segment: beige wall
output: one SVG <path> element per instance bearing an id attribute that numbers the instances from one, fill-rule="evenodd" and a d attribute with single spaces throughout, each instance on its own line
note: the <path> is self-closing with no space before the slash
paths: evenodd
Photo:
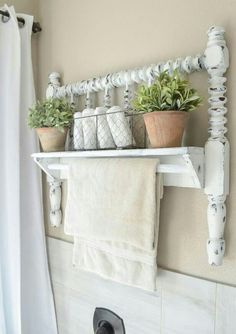
<path id="1" fill-rule="evenodd" d="M 29 14 L 33 15 L 37 15 L 38 11 L 38 0 L 11 0 L 10 2 L 1 0 L 0 3 L 0 7 L 4 6 L 5 2 L 6 4 L 7 2 L 8 6 L 13 5 L 15 8 L 16 12 L 20 13 L 20 12 Z"/>
<path id="2" fill-rule="evenodd" d="M 144 1 L 130 0 L 111 1 L 107 0 L 94 1 L 88 0 L 73 0 L 69 1 L 59 0 L 40 0 L 39 16 L 43 29 L 40 35 L 39 44 L 39 72 L 38 83 L 40 97 L 45 94 L 48 74 L 53 71 L 59 71 L 63 76 L 65 83 L 89 78 L 109 72 L 156 62 L 179 56 L 192 55 L 203 51 L 207 42 L 206 31 L 213 24 L 224 26 L 231 57 L 231 65 L 228 75 L 228 93 L 229 103 L 228 124 L 232 153 L 235 151 L 236 139 L 236 115 L 233 111 L 236 107 L 236 82 L 234 76 L 236 72 L 236 33 L 236 22 L 235 18 L 236 6 L 236 1 L 230 0 L 221 1 L 217 0 L 184 0 L 180 1 L 170 0 L 148 0 Z M 225 236 L 227 245 L 225 261 L 222 267 L 216 268 L 208 266 L 206 251 L 207 228 L 206 213 L 207 202 L 202 190 L 198 190 L 166 188 L 161 208 L 161 216 L 158 261 L 160 266 L 179 272 L 236 285 L 236 209 L 233 203 L 236 193 L 236 157 L 232 155 L 231 164 L 231 194 L 228 203 L 228 216 Z M 207 137 L 207 104 L 205 98 L 205 103 L 201 110 L 192 114 L 187 135 L 187 145 L 203 146 Z M 203 74 L 194 74 L 193 83 L 207 99 L 207 76 Z M 48 235 L 64 239 L 63 229 L 54 229 L 47 227 Z"/>

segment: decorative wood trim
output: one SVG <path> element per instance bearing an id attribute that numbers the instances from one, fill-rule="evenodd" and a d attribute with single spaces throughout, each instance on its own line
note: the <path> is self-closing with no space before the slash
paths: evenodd
<path id="1" fill-rule="evenodd" d="M 41 153 L 37 153 L 32 155 L 36 162 L 51 179 L 56 179 L 58 180 L 67 178 L 66 171 L 70 162 L 70 159 L 79 158 L 77 159 L 86 158 L 102 158 L 109 157 L 107 158 L 132 157 L 136 158 L 147 157 L 155 157 L 160 160 L 160 164 L 158 165 L 157 172 L 164 174 L 164 185 L 169 186 L 187 187 L 200 188 L 204 188 L 204 180 L 203 176 L 204 166 L 204 152 L 202 148 L 192 147 L 182 147 L 178 148 L 148 149 L 113 150 L 80 151 L 63 152 Z"/>
<path id="2" fill-rule="evenodd" d="M 224 75 L 229 65 L 229 55 L 224 36 L 224 28 L 214 26 L 209 29 L 208 34 L 208 39 L 207 48 L 204 55 L 204 61 L 206 69 L 209 75 L 209 101 L 210 106 L 208 110 L 209 116 L 209 126 L 208 131 L 210 136 L 205 146 L 206 172 L 206 183 L 205 192 L 208 197 L 208 210 L 207 214 L 208 220 L 209 236 L 207 243 L 208 260 L 210 265 L 221 265 L 222 263 L 225 250 L 224 230 L 226 219 L 226 210 L 225 201 L 229 191 L 229 144 L 225 134 L 227 131 L 226 125 L 227 120 L 225 116 L 227 112 L 227 108 L 225 105 L 227 98 L 225 97 L 226 89 L 225 85 L 226 79 Z"/>
<path id="3" fill-rule="evenodd" d="M 50 222 L 53 227 L 59 227 L 62 221 L 61 202 L 61 185 L 62 183 L 60 179 L 60 172 L 56 170 L 52 173 L 49 169 L 48 167 L 50 163 L 54 162 L 54 163 L 59 161 L 59 159 L 51 159 L 50 157 L 45 159 L 41 159 L 41 158 L 34 156 L 34 160 L 37 164 L 44 172 L 47 176 L 47 180 L 49 184 L 50 212 Z"/>
<path id="4" fill-rule="evenodd" d="M 105 90 L 105 104 L 110 106 L 110 99 L 109 90 L 118 87 L 125 87 L 124 98 L 124 106 L 127 107 L 128 103 L 128 86 L 133 83 L 138 83 L 143 82 L 150 83 L 161 71 L 167 70 L 171 73 L 174 69 L 178 69 L 184 73 L 191 73 L 195 71 L 207 70 L 209 77 L 209 102 L 210 106 L 208 110 L 209 114 L 209 138 L 205 146 L 205 158 L 201 153 L 196 160 L 197 154 L 192 155 L 187 152 L 183 153 L 182 158 L 191 172 L 192 181 L 187 182 L 197 188 L 202 187 L 205 181 L 205 192 L 208 198 L 208 211 L 207 215 L 209 231 L 209 237 L 207 244 L 208 260 L 211 265 L 222 265 L 225 248 L 225 243 L 223 235 L 226 218 L 226 214 L 225 199 L 229 192 L 229 144 L 225 135 L 227 131 L 226 124 L 226 115 L 227 109 L 225 105 L 227 100 L 225 96 L 226 90 L 225 84 L 226 80 L 224 75 L 229 65 L 229 56 L 228 51 L 224 37 L 224 29 L 221 27 L 213 26 L 208 31 L 208 40 L 207 47 L 203 55 L 189 56 L 168 61 L 131 70 L 127 70 L 100 77 L 60 86 L 60 74 L 54 72 L 49 75 L 49 85 L 47 89 L 47 97 L 61 97 L 86 94 L 88 98 L 89 93 Z M 35 160 L 46 173 L 52 178 L 56 175 L 56 183 L 57 181 L 58 171 L 49 170 L 48 165 L 47 158 L 53 158 L 53 164 L 56 165 L 52 155 L 43 157 L 43 156 L 34 156 Z M 166 185 L 187 186 L 184 180 L 186 174 L 183 174 L 181 180 L 181 174 L 169 174 L 165 181 Z M 175 168 L 168 165 L 171 157 L 163 157 L 162 164 L 163 171 L 172 170 Z M 56 158 L 70 157 L 70 153 L 74 154 L 74 152 L 62 152 L 61 155 L 55 155 Z M 93 156 L 102 156 L 98 150 Z M 111 156 L 117 156 L 117 151 L 114 150 Z M 85 151 L 84 156 L 88 157 L 91 153 Z M 165 155 L 162 150 L 161 155 Z M 175 166 L 179 165 L 175 161 Z"/>
<path id="5" fill-rule="evenodd" d="M 133 83 L 138 83 L 145 82 L 149 84 L 156 77 L 164 70 L 171 72 L 175 69 L 179 69 L 180 72 L 189 74 L 198 71 L 205 70 L 204 61 L 204 55 L 197 55 L 195 56 L 188 56 L 185 58 L 178 58 L 174 60 L 168 60 L 167 62 L 163 62 L 130 70 L 127 70 L 108 74 L 105 76 L 68 84 L 60 87 L 60 74 L 55 72 L 51 73 L 49 76 L 49 85 L 47 91 L 47 97 L 62 97 L 74 95 L 83 95 L 94 92 L 105 91 L 105 99 L 106 105 L 110 105 L 109 100 L 109 90 L 114 88 L 125 87 Z"/>
<path id="6" fill-rule="evenodd" d="M 50 207 L 51 207 L 50 212 L 50 221 L 52 226 L 55 227 L 59 227 L 62 221 L 61 201 L 61 182 L 54 180 L 53 181 L 49 181 L 50 191 L 49 189 Z"/>
<path id="7" fill-rule="evenodd" d="M 61 87 L 60 86 L 60 82 L 61 78 L 60 74 L 56 72 L 52 72 L 49 76 L 49 81 L 48 86 L 46 92 L 46 98 L 51 98 L 55 96 L 56 96 L 57 88 Z"/>
<path id="8" fill-rule="evenodd" d="M 62 222 L 61 199 L 61 186 L 62 182 L 60 181 L 59 180 L 59 174 L 60 173 L 56 172 L 56 177 L 49 171 L 47 166 L 48 166 L 49 161 L 40 161 L 42 160 L 36 158 L 35 161 L 44 171 L 47 175 L 47 179 L 49 184 L 49 188 L 50 210 L 50 222 L 53 227 L 59 227 Z M 49 82 L 46 93 L 46 98 L 51 98 L 55 97 L 56 93 L 58 87 L 60 87 L 60 83 L 61 77 L 59 73 L 55 72 L 54 72 L 49 75 Z"/>

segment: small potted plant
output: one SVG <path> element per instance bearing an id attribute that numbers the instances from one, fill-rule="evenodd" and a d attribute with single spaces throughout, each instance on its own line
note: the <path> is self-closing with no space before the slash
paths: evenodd
<path id="1" fill-rule="evenodd" d="M 71 104 L 66 100 L 61 98 L 51 98 L 41 102 L 39 100 L 33 107 L 29 109 L 28 122 L 29 128 L 35 128 L 39 138 L 42 148 L 44 152 L 61 151 L 65 150 L 65 143 L 68 129 L 70 126 L 73 119 L 73 108 Z"/>
<path id="2" fill-rule="evenodd" d="M 152 147 L 156 148 L 167 147 L 176 147 L 181 146 L 182 138 L 189 113 L 195 109 L 200 105 L 202 100 L 199 96 L 196 90 L 190 87 L 189 82 L 181 77 L 179 71 L 174 71 L 173 74 L 168 74 L 168 72 L 164 70 L 157 78 L 154 83 L 149 86 L 147 85 L 140 85 L 132 103 L 135 110 L 139 112 L 144 112 L 143 116 L 150 142 Z"/>

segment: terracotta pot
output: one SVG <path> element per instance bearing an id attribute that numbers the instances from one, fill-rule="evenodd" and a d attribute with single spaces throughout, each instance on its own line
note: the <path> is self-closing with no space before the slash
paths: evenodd
<path id="1" fill-rule="evenodd" d="M 64 131 L 58 129 L 54 127 L 50 128 L 51 127 L 45 127 L 43 128 L 36 128 L 36 131 L 38 135 L 43 151 L 45 152 L 64 151 L 65 149 L 65 143 L 68 130 L 68 128 L 64 128 Z"/>
<path id="2" fill-rule="evenodd" d="M 188 119 L 189 113 L 181 111 L 154 111 L 156 112 L 145 113 L 144 118 L 146 128 L 150 141 L 152 147 L 154 148 L 173 147 L 177 147 L 181 146 L 182 139 L 186 123 Z"/>

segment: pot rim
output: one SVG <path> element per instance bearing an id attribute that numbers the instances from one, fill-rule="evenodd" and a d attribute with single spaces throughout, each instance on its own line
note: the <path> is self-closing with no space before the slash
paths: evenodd
<path id="1" fill-rule="evenodd" d="M 37 130 L 39 129 L 42 130 L 40 129 L 45 130 L 55 129 L 60 131 L 60 129 L 56 127 L 36 127 L 38 128 L 33 128 Z M 63 127 L 64 130 L 65 128 L 65 130 L 69 128 L 70 127 Z"/>
<path id="2" fill-rule="evenodd" d="M 157 111 L 148 112 L 144 113 L 144 116 L 154 114 L 152 113 L 157 114 L 187 114 L 188 116 L 189 112 L 189 111 L 172 110 L 159 110 L 161 111 L 155 110 Z"/>

